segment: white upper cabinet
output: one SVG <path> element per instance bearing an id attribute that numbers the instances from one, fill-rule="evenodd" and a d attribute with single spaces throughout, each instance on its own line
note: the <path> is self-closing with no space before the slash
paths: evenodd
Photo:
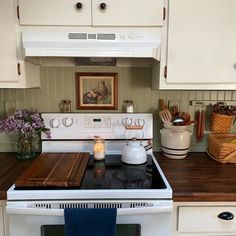
<path id="1" fill-rule="evenodd" d="M 1 31 L 0 38 L 0 49 L 1 53 L 0 60 L 0 64 L 1 74 L 0 81 L 10 82 L 14 82 L 18 81 L 17 62 L 16 58 L 17 54 L 16 49 L 16 34 L 15 30 L 13 30 L 15 27 L 15 21 L 14 8 L 13 1 L 1 0 L 0 3 L 0 27 Z"/>
<path id="2" fill-rule="evenodd" d="M 161 0 L 150 0 L 146 1 L 140 0 L 103 0 L 105 1 L 97 0 L 93 0 L 92 13 L 93 11 L 93 25 L 104 26 L 158 26 L 163 24 L 163 4 Z"/>
<path id="3" fill-rule="evenodd" d="M 23 25 L 54 25 L 61 26 L 65 25 L 72 26 L 145 26 L 155 26 L 162 25 L 162 15 L 163 8 L 162 0 L 150 0 L 146 2 L 139 0 L 67 0 L 19 0 L 20 24 Z"/>
<path id="4" fill-rule="evenodd" d="M 0 69 L 1 73 L 0 80 L 0 88 L 16 88 L 39 87 L 39 67 L 35 65 L 22 61 L 18 59 L 17 50 L 17 29 L 16 24 L 17 26 L 16 8 L 14 5 L 13 1 L 7 0 L 0 0 L 0 27 L 1 31 L 0 38 L 0 50 L 1 54 L 0 61 Z"/>
<path id="5" fill-rule="evenodd" d="M 79 25 L 91 25 L 91 0 L 19 0 L 20 25 Z"/>
<path id="6" fill-rule="evenodd" d="M 236 0 L 169 0 L 168 20 L 165 24 L 164 31 L 167 36 L 166 41 L 163 45 L 161 68 L 160 89 L 208 89 L 217 90 L 221 89 L 228 90 L 236 89 L 236 24 Z M 166 66 L 166 74 L 164 72 Z"/>

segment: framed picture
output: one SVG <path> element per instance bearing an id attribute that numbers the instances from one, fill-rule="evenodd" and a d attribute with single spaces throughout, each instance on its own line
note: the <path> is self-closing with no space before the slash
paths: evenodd
<path id="1" fill-rule="evenodd" d="M 109 109 L 114 110 L 112 109 L 117 109 L 118 103 L 118 94 L 117 81 L 118 73 L 76 73 L 76 85 L 77 105 L 77 109 L 94 109 L 98 110 Z"/>

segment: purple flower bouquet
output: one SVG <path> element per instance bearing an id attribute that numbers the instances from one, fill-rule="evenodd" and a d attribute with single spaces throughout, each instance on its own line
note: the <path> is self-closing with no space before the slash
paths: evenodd
<path id="1" fill-rule="evenodd" d="M 24 110 L 17 110 L 14 114 L 7 117 L 6 119 L 0 120 L 0 132 L 3 132 L 11 134 L 15 136 L 17 136 L 18 140 L 17 145 L 17 155 L 18 159 L 30 159 L 36 156 L 35 151 L 34 145 L 35 141 L 39 139 L 40 135 L 41 132 L 45 132 L 50 138 L 50 130 L 45 127 L 43 120 L 39 112 L 30 110 L 22 109 Z"/>

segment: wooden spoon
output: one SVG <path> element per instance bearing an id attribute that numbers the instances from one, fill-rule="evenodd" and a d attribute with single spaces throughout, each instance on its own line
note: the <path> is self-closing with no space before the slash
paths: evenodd
<path id="1" fill-rule="evenodd" d="M 164 124 L 171 124 L 171 121 L 172 117 L 171 113 L 167 107 L 165 106 L 164 101 L 163 99 L 159 99 L 160 109 L 159 114 L 161 119 Z"/>

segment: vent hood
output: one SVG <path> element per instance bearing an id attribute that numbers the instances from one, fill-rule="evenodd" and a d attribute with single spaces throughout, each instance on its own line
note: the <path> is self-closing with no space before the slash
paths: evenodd
<path id="1" fill-rule="evenodd" d="M 100 31 L 98 30 L 88 31 L 84 30 L 69 32 L 61 32 L 23 31 L 22 34 L 22 38 L 23 54 L 25 58 L 30 57 L 39 57 L 46 58 L 44 57 L 61 58 L 63 57 L 76 58 L 82 57 L 87 58 L 138 58 L 155 59 L 155 61 L 159 61 L 160 57 L 160 42 L 161 34 L 160 29 L 140 29 L 134 30 L 126 28 L 127 29 L 111 30 L 113 29 Z"/>

